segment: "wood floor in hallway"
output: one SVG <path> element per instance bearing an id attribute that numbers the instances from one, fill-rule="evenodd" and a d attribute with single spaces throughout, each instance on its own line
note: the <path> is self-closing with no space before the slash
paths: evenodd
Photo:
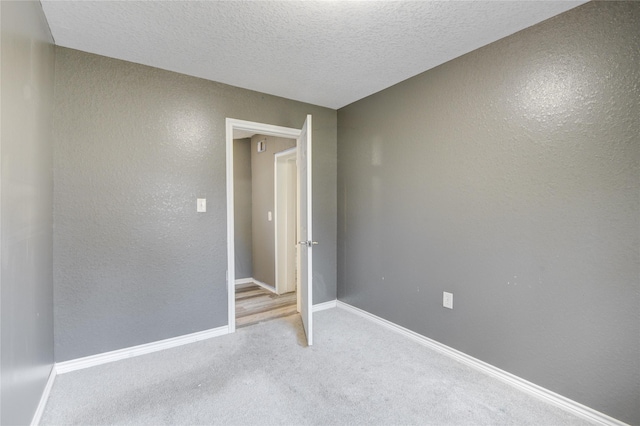
<path id="1" fill-rule="evenodd" d="M 239 328 L 276 318 L 289 316 L 297 313 L 296 298 L 296 292 L 287 293 L 282 295 L 278 295 L 267 290 L 253 283 L 249 283 L 236 286 L 236 327 Z"/>

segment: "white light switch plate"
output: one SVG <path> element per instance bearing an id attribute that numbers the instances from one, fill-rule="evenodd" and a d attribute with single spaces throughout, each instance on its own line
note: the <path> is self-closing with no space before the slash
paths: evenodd
<path id="1" fill-rule="evenodd" d="M 197 212 L 206 212 L 206 199 L 202 198 L 198 198 L 197 201 Z"/>
<path id="2" fill-rule="evenodd" d="M 448 292 L 443 292 L 443 307 L 451 309 L 453 309 L 453 294 Z"/>

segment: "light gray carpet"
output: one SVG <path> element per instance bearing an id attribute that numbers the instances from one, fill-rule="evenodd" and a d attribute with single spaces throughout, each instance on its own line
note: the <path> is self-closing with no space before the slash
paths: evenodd
<path id="1" fill-rule="evenodd" d="M 497 380 L 482 374 L 369 321 L 339 308 L 315 313 L 315 345 L 304 348 L 299 316 L 278 319 L 241 329 L 234 334 L 58 376 L 41 422 L 45 425 L 80 424 L 158 424 L 319 425 L 345 424 L 516 425 L 560 425 L 587 424 L 582 420 L 531 397 Z"/>

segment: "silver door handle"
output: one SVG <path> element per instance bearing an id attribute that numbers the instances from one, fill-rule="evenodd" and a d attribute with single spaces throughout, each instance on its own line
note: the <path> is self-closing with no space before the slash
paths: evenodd
<path id="1" fill-rule="evenodd" d="M 320 244 L 316 241 L 299 241 L 298 244 L 308 246 L 317 245 Z"/>

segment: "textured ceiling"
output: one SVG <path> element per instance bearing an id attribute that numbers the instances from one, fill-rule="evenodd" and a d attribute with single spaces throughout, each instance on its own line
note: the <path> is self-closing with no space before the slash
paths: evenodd
<path id="1" fill-rule="evenodd" d="M 284 2 L 240 1 L 62 1 L 42 0 L 43 8 L 57 45 L 152 66 L 275 95 L 337 109 L 468 52 L 579 5 L 585 1 L 337 1 L 288 1 Z"/>

